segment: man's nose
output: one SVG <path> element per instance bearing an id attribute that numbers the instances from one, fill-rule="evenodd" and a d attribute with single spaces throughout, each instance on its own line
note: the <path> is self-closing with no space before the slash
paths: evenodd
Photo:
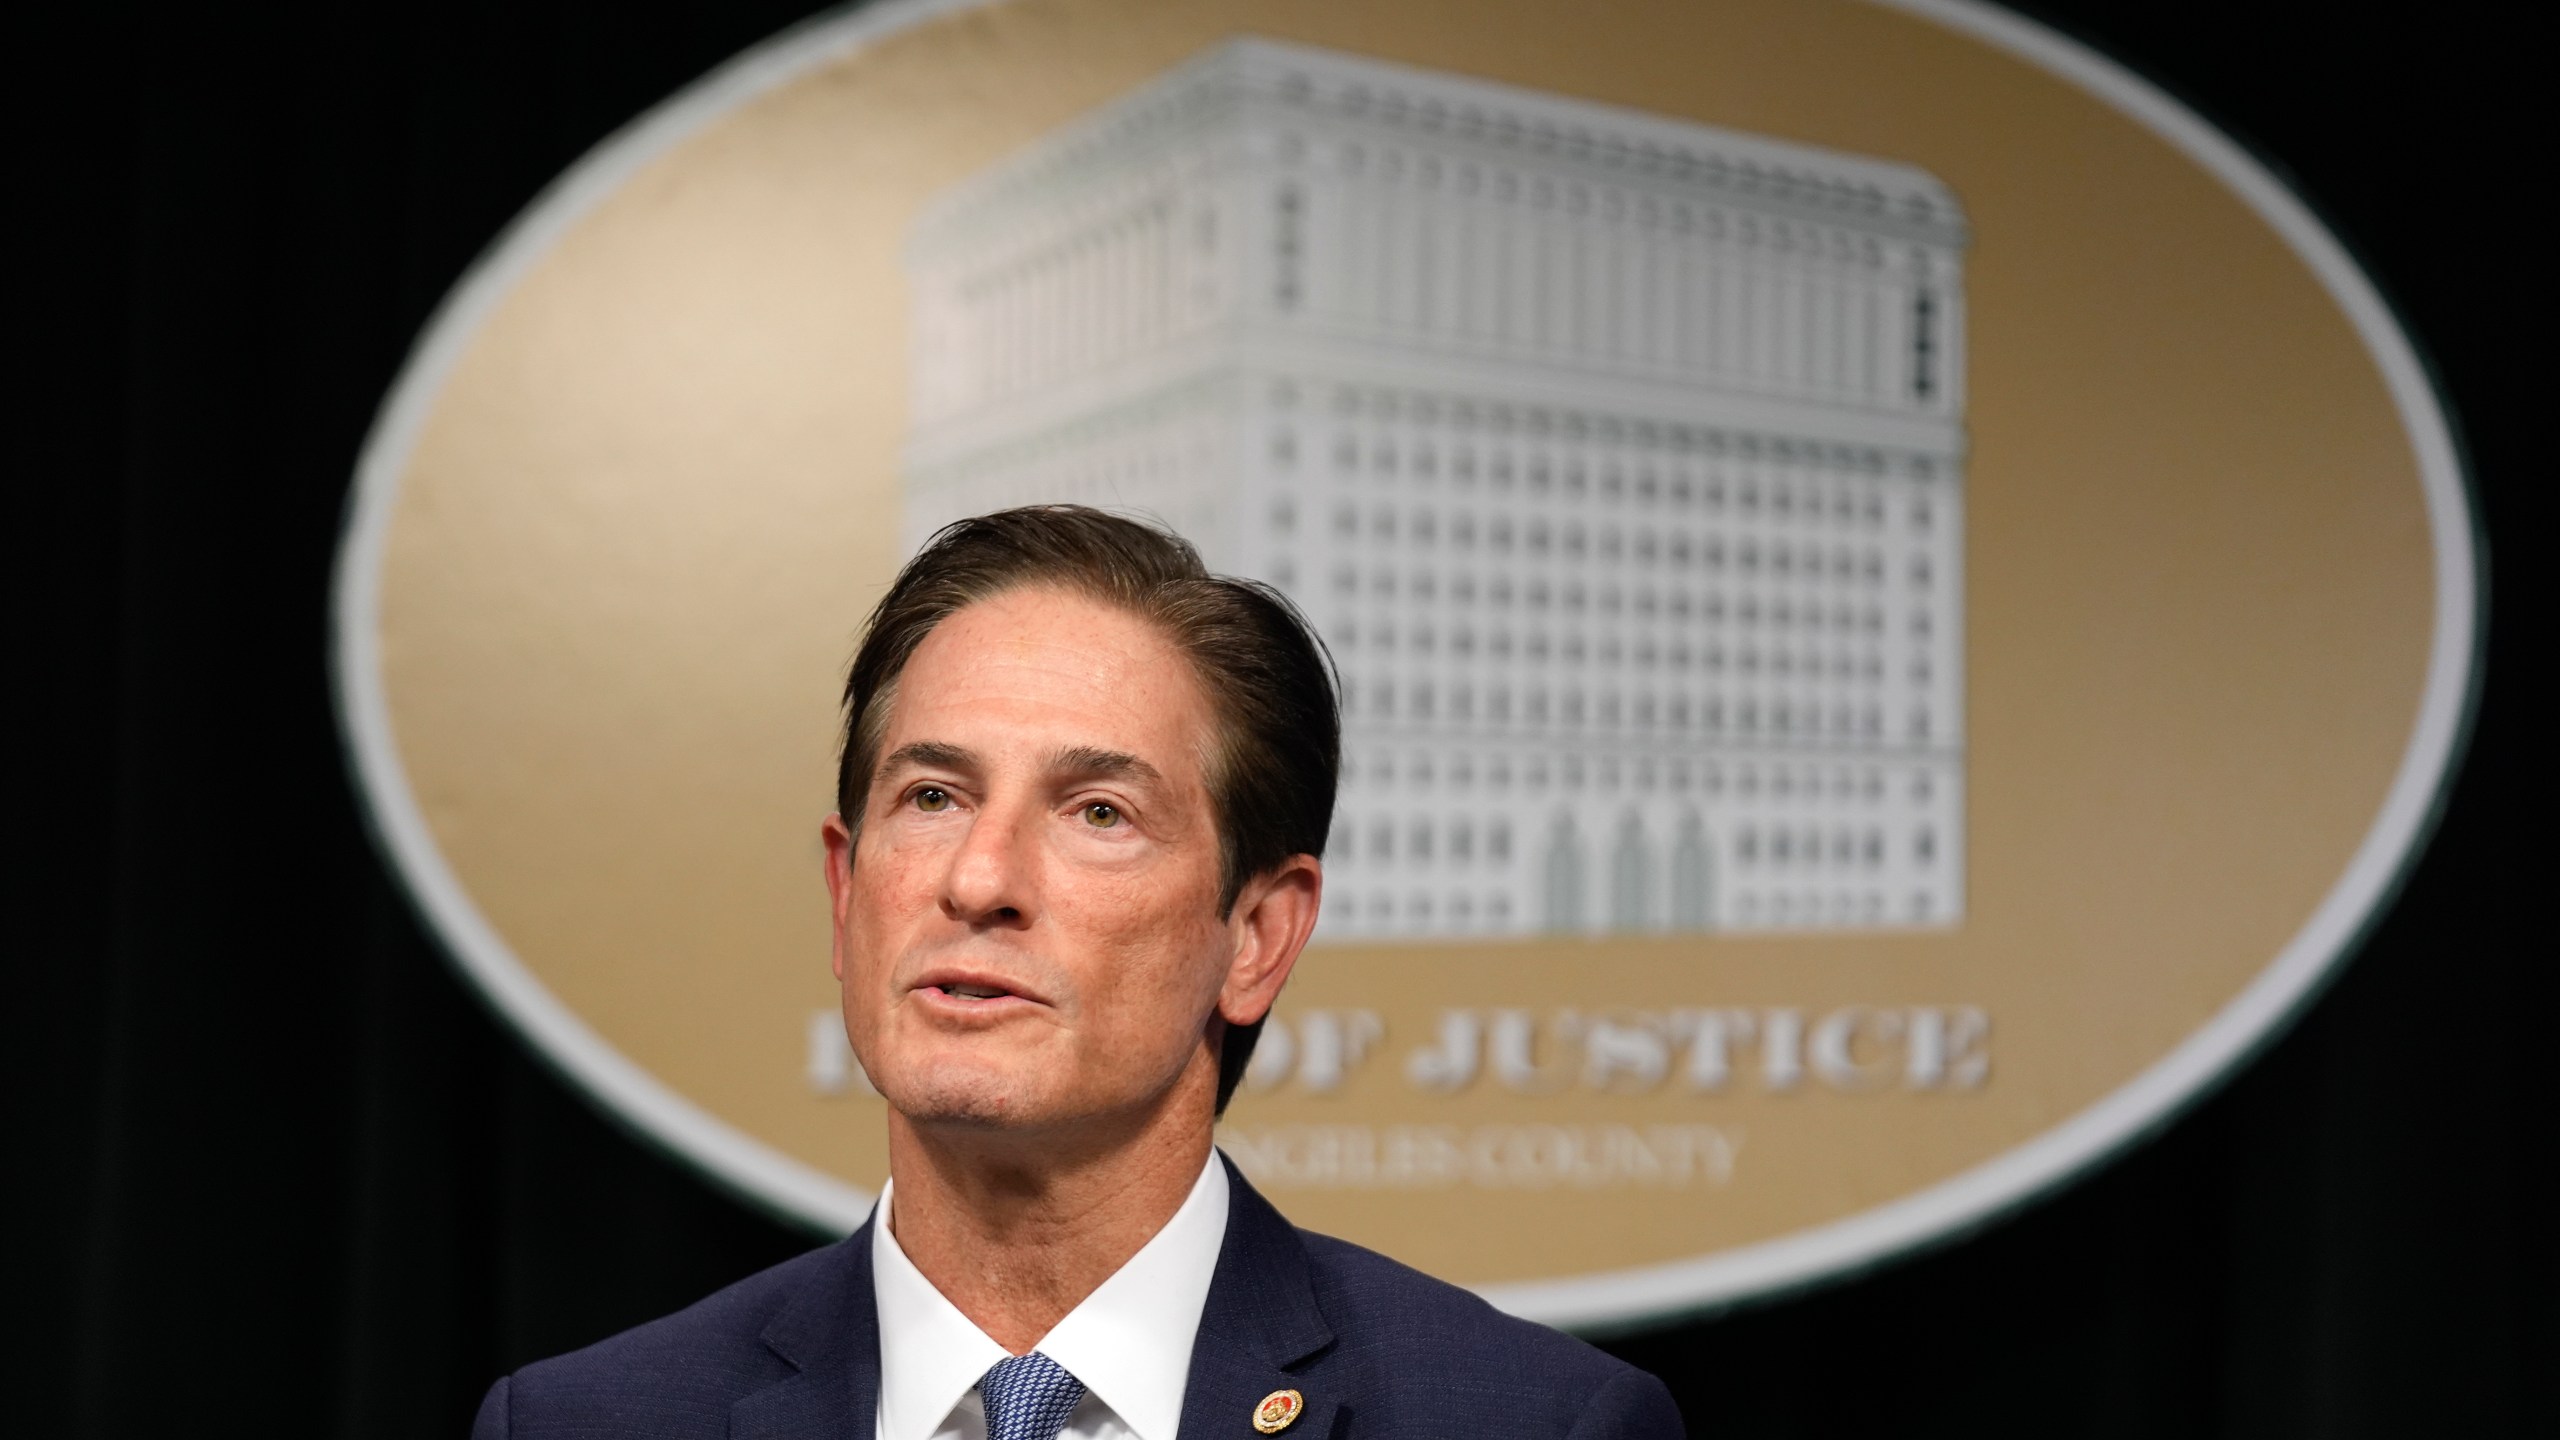
<path id="1" fill-rule="evenodd" d="M 989 804 L 979 811 L 960 846 L 953 853 L 942 885 L 941 905 L 947 916 L 974 926 L 1027 924 L 1033 912 L 1035 865 L 1030 851 L 1035 839 L 1034 829 L 1040 817 L 1035 806 Z"/>

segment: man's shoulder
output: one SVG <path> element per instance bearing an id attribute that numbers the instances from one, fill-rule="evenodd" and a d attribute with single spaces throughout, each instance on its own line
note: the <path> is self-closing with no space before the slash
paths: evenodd
<path id="1" fill-rule="evenodd" d="M 1348 1242 L 1301 1229 L 1317 1299 L 1336 1338 L 1320 1363 L 1366 1376 L 1356 1390 L 1407 1394 L 1417 1422 L 1483 1403 L 1521 1425 L 1521 1433 L 1566 1433 L 1581 1418 L 1603 1420 L 1594 1433 L 1677 1435 L 1678 1415 L 1659 1379 L 1576 1338 L 1499 1310 L 1474 1293 Z M 1627 1429 L 1583 1412 L 1594 1406 L 1624 1413 Z M 1552 1430 L 1537 1421 L 1544 1411 L 1563 1424 Z"/>
<path id="2" fill-rule="evenodd" d="M 685 1308 L 572 1352 L 528 1364 L 491 1389 L 474 1436 L 547 1435 L 553 1422 L 618 1425 L 622 1434 L 664 1435 L 725 1434 L 730 1409 L 740 1398 L 792 1376 L 796 1368 L 766 1337 L 779 1317 L 815 1283 L 844 1269 L 849 1242 L 837 1242 L 756 1273 Z"/>
<path id="3" fill-rule="evenodd" d="M 1342 1348 L 1454 1349 L 1498 1364 L 1507 1358 L 1535 1362 L 1541 1372 L 1564 1378 L 1580 1376 L 1599 1381 L 1630 1367 L 1584 1342 L 1547 1327 L 1505 1313 L 1472 1292 L 1350 1242 L 1301 1229 L 1319 1302 Z"/>

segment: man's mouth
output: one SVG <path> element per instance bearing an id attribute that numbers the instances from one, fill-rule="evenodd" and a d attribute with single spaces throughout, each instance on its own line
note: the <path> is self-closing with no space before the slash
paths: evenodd
<path id="1" fill-rule="evenodd" d="M 969 1007 L 994 1007 L 1008 1001 L 1039 1003 L 1040 997 L 1017 988 L 1008 977 L 983 973 L 955 972 L 944 970 L 919 977 L 915 987 L 918 994 Z"/>

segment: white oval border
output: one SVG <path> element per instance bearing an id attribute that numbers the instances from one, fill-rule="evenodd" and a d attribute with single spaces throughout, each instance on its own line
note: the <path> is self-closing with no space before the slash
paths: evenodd
<path id="1" fill-rule="evenodd" d="M 2402 879 L 2435 815 L 2476 696 L 2479 581 L 2472 511 L 2453 439 L 2426 372 L 2393 314 L 2340 243 L 2281 181 L 2231 139 L 2139 76 L 2059 33 L 1978 0 L 1870 0 L 1952 29 L 2065 78 L 2167 141 L 2238 194 L 2318 276 L 2381 370 L 2419 464 L 2436 560 L 2434 639 L 2417 721 L 2377 820 L 2329 893 L 2293 938 L 2239 995 L 2161 1060 L 2086 1110 L 1992 1160 L 1926 1189 L 1839 1221 L 1709 1256 L 1568 1279 L 1481 1287 L 1485 1298 L 1513 1314 L 1590 1333 L 1824 1280 L 1963 1231 L 2055 1186 L 2164 1123 L 2275 1034 L 2341 961 Z M 838 1234 L 859 1226 L 875 1197 L 743 1133 L 658 1081 L 576 1016 L 520 961 L 459 883 L 428 829 L 395 748 L 382 676 L 378 612 L 383 558 L 399 485 L 435 396 L 481 323 L 553 244 L 643 166 L 743 104 L 903 28 L 1005 0 L 885 0 L 857 11 L 820 16 L 754 47 L 608 137 L 540 194 L 449 292 L 416 344 L 360 453 L 332 595 L 334 687 L 354 773 L 380 842 L 426 918 L 466 975 L 535 1048 L 614 1113 L 752 1202 Z"/>

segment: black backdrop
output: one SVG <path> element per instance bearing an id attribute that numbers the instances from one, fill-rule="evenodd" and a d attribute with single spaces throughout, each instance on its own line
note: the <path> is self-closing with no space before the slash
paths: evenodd
<path id="1" fill-rule="evenodd" d="M 29 850 L 8 875 L 8 1298 L 19 1322 L 0 1408 L 14 1434 L 458 1435 L 491 1376 L 669 1309 L 809 1244 L 624 1134 L 528 1056 L 448 970 L 368 844 L 342 768 L 326 682 L 324 598 L 349 470 L 375 407 L 435 300 L 538 188 L 615 126 L 800 13 L 793 0 L 732 0 L 642 16 L 611 0 L 257 12 L 84 10 L 16 47 L 18 237 L 36 244 L 11 288 L 21 380 L 11 443 L 16 829 Z M 1955 1243 L 1822 1290 L 1611 1342 L 1670 1380 L 1701 1435 L 2558 1435 L 2551 947 L 2527 913 L 2548 903 L 2549 827 L 2531 818 L 2517 668 L 2546 658 L 2525 391 L 2550 373 L 2548 240 L 2518 212 L 2544 188 L 2548 135 L 2521 25 L 2475 3 L 2375 15 L 2044 0 L 2035 8 L 2195 102 L 2291 175 L 2362 253 L 2433 359 L 2467 436 L 2496 571 L 2486 707 L 2436 843 L 2365 952 L 2287 1036 L 2167 1132 L 2057 1195 Z"/>

